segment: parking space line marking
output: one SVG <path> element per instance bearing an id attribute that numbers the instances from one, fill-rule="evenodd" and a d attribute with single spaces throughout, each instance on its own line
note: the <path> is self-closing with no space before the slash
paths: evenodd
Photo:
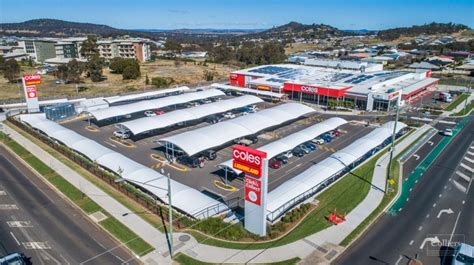
<path id="1" fill-rule="evenodd" d="M 460 163 L 460 166 L 471 172 L 474 172 L 474 169 L 468 166 L 463 163 Z"/>
<path id="2" fill-rule="evenodd" d="M 0 196 L 4 196 L 8 194 L 3 190 L 0 190 Z"/>
<path id="3" fill-rule="evenodd" d="M 413 245 L 414 241 L 415 240 L 411 240 L 409 244 L 409 245 Z"/>
<path id="4" fill-rule="evenodd" d="M 8 226 L 13 228 L 16 227 L 33 227 L 33 226 L 30 221 L 8 221 L 6 222 Z"/>
<path id="5" fill-rule="evenodd" d="M 18 245 L 19 247 L 21 245 L 17 238 L 15 236 L 11 231 L 10 233 L 11 235 L 15 241 Z"/>
<path id="6" fill-rule="evenodd" d="M 466 193 L 467 189 L 467 188 L 462 185 L 455 180 L 453 180 L 453 183 L 457 189 L 459 189 L 461 192 Z"/>
<path id="7" fill-rule="evenodd" d="M 26 249 L 51 249 L 51 247 L 46 243 L 48 242 L 22 242 L 23 247 Z"/>

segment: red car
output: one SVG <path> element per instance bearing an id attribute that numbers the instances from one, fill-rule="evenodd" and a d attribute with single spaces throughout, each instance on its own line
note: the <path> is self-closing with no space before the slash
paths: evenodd
<path id="1" fill-rule="evenodd" d="M 341 133 L 340 131 L 336 129 L 337 130 L 334 130 L 330 133 L 333 135 L 337 137 L 338 137 L 342 134 Z"/>
<path id="2" fill-rule="evenodd" d="M 280 168 L 282 164 L 279 160 L 275 159 L 271 159 L 269 162 L 269 167 L 275 169 L 276 169 Z"/>
<path id="3" fill-rule="evenodd" d="M 160 110 L 156 110 L 153 112 L 157 115 L 160 115 L 165 114 L 165 111 Z"/>

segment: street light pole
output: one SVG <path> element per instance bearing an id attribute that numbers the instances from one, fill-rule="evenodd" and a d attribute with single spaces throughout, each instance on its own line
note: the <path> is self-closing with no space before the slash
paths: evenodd
<path id="1" fill-rule="evenodd" d="M 390 153 L 387 171 L 387 181 L 385 191 L 385 193 L 387 193 L 390 176 L 391 167 L 393 156 L 395 144 L 396 132 L 397 125 L 399 117 L 399 109 L 400 111 L 399 103 L 399 99 L 397 99 L 396 108 L 395 122 L 393 128 L 392 139 Z"/>
<path id="2" fill-rule="evenodd" d="M 173 258 L 173 229 L 172 224 L 173 226 L 172 211 L 172 205 L 171 188 L 171 184 L 170 173 L 167 173 L 168 183 L 168 191 L 169 209 L 169 228 L 170 246 L 170 257 Z"/>

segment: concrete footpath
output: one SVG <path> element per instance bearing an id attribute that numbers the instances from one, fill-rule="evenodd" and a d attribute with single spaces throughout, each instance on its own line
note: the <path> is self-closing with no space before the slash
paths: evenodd
<path id="1" fill-rule="evenodd" d="M 108 212 L 114 217 L 133 231 L 140 237 L 156 248 L 158 246 L 157 250 L 139 258 L 146 264 L 171 264 L 171 259 L 161 254 L 168 251 L 167 241 L 165 235 L 141 218 L 110 196 L 80 175 L 29 140 L 11 128 L 3 124 L 4 131 L 14 140 L 20 144 L 35 156 L 59 174 L 69 182 L 84 193 Z"/>
<path id="2" fill-rule="evenodd" d="M 241 250 L 210 246 L 199 243 L 192 237 L 179 233 L 175 234 L 175 252 L 182 252 L 191 257 L 202 261 L 216 263 L 268 263 L 286 260 L 298 257 L 311 262 L 324 264 L 329 262 L 344 249 L 338 245 L 345 238 L 375 210 L 382 200 L 384 193 L 386 177 L 386 170 L 388 163 L 388 154 L 384 154 L 377 162 L 372 181 L 373 188 L 369 192 L 366 198 L 352 211 L 347 216 L 347 221 L 337 226 L 333 226 L 305 238 L 283 246 L 256 250 Z M 112 215 L 157 249 L 157 250 L 141 258 L 145 264 L 170 264 L 167 241 L 165 235 L 135 214 L 131 213 L 128 209 L 104 192 L 85 179 L 80 175 L 50 155 L 42 149 L 9 127 L 4 126 L 6 132 L 15 140 L 61 175 L 76 187 L 80 189 Z M 395 146 L 395 155 L 397 155 L 427 130 L 431 128 L 430 126 L 423 126 Z M 129 214 L 123 216 L 124 212 Z"/>

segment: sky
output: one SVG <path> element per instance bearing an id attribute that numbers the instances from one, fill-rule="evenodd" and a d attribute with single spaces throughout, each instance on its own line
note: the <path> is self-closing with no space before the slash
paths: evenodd
<path id="1" fill-rule="evenodd" d="M 20 22 L 37 18 L 52 18 L 70 21 L 103 24 L 122 29 L 169 29 L 192 28 L 241 29 L 263 29 L 284 24 L 293 21 L 309 24 L 316 23 L 323 23 L 342 29 L 369 29 L 374 30 L 434 22 L 448 22 L 461 23 L 474 28 L 474 0 L 459 0 L 455 1 L 441 0 L 377 0 L 285 0 L 198 0 L 194 1 L 188 0 L 140 0 L 136 1 L 110 0 L 0 0 L 0 22 L 4 23 L 13 22 Z"/>

